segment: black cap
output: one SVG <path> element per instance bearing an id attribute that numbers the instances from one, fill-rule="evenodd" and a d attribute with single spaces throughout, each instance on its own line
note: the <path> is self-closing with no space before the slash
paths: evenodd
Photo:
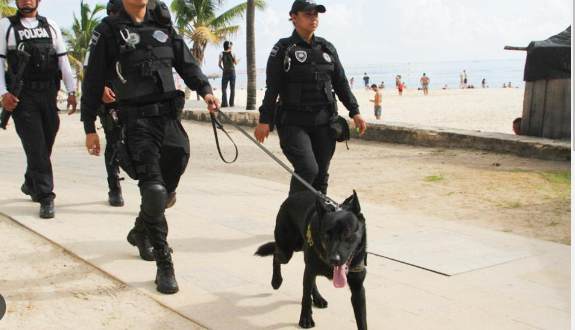
<path id="1" fill-rule="evenodd" d="M 107 9 L 107 13 L 109 16 L 111 12 L 113 12 L 117 13 L 122 9 L 123 5 L 123 4 L 122 0 L 109 0 L 109 4 L 108 2 L 106 9 Z"/>
<path id="2" fill-rule="evenodd" d="M 306 12 L 306 11 L 310 11 L 314 9 L 317 9 L 319 13 L 325 13 L 326 9 L 323 5 L 319 5 L 314 2 L 316 1 L 310 0 L 296 0 L 293 4 L 291 9 L 290 14 L 296 14 L 301 11 Z"/>

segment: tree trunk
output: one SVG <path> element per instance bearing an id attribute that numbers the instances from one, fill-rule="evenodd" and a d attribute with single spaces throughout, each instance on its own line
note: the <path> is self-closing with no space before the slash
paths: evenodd
<path id="1" fill-rule="evenodd" d="M 247 47 L 246 51 L 247 63 L 247 76 L 248 80 L 247 93 L 247 99 L 246 110 L 256 110 L 256 96 L 257 92 L 256 79 L 256 66 L 255 43 L 255 0 L 247 0 L 247 6 L 246 39 Z"/>

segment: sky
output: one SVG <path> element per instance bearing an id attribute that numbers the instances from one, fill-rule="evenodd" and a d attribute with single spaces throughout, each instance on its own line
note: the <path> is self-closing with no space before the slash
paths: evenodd
<path id="1" fill-rule="evenodd" d="M 343 0 L 315 1 L 326 6 L 326 14 L 320 14 L 320 22 L 316 35 L 327 39 L 335 45 L 344 66 L 371 65 L 395 63 L 480 60 L 525 59 L 525 52 L 503 50 L 504 45 L 527 46 L 531 40 L 543 40 L 566 29 L 573 21 L 573 0 L 403 0 L 399 1 L 379 0 Z M 268 6 L 264 11 L 256 11 L 256 68 L 265 68 L 269 52 L 278 39 L 291 35 L 293 28 L 288 19 L 292 0 L 267 0 Z M 41 0 L 39 13 L 54 20 L 62 27 L 71 27 L 73 19 L 72 12 L 79 14 L 80 0 Z M 241 60 L 238 70 L 245 70 L 245 18 L 236 22 L 241 28 L 237 35 L 228 39 L 234 42 L 234 51 Z M 221 44 L 207 47 L 203 72 L 215 73 L 220 71 L 217 65 L 218 55 L 222 48 Z M 222 6 L 222 12 L 244 1 L 238 0 L 229 0 Z M 84 0 L 93 8 L 95 4 L 105 4 L 108 0 Z M 164 0 L 169 6 L 173 0 Z"/>

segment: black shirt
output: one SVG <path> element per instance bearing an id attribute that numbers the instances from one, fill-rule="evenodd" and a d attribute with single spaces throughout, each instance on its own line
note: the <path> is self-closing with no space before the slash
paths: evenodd
<path id="1" fill-rule="evenodd" d="M 110 25 L 104 22 L 95 27 L 90 46 L 90 51 L 85 76 L 82 87 L 81 116 L 86 134 L 95 132 L 95 121 L 97 114 L 97 110 L 100 105 L 105 84 L 111 75 L 115 75 L 115 65 L 118 60 L 118 37 Z M 212 89 L 207 78 L 202 72 L 200 67 L 182 37 L 172 28 L 171 33 L 174 56 L 173 66 L 189 88 L 196 91 L 203 97 L 207 94 L 212 94 Z M 149 24 L 154 20 L 147 11 L 144 22 L 140 23 L 135 23 L 123 8 L 118 15 L 132 24 Z M 143 104 L 161 102 L 174 97 L 176 95 L 168 93 L 161 99 L 149 99 L 143 98 L 139 101 Z"/>
<path id="2" fill-rule="evenodd" d="M 261 108 L 259 108 L 260 116 L 259 122 L 267 124 L 271 123 L 272 119 L 272 115 L 276 105 L 277 98 L 283 86 L 285 50 L 290 46 L 279 40 L 273 48 L 268 59 L 266 71 L 266 83 L 267 87 Z M 332 54 L 335 59 L 334 64 L 335 64 L 334 73 L 332 79 L 332 86 L 339 99 L 344 105 L 348 109 L 350 118 L 359 113 L 359 106 L 351 90 L 343 68 L 334 46 Z M 310 43 L 305 42 L 298 33 L 294 30 L 289 40 L 288 44 L 295 44 L 304 48 L 319 48 L 324 47 L 319 43 L 330 44 L 324 39 L 313 36 Z M 309 113 L 297 112 L 301 116 L 317 116 L 316 113 Z M 314 118 L 317 120 L 323 121 L 323 118 Z M 326 116 L 320 112 L 317 115 L 322 116 Z"/>

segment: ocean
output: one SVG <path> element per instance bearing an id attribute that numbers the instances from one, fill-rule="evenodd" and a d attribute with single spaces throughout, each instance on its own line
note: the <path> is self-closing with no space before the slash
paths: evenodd
<path id="1" fill-rule="evenodd" d="M 407 88 L 420 88 L 420 78 L 424 72 L 430 79 L 429 89 L 442 89 L 446 84 L 449 89 L 459 88 L 460 80 L 460 73 L 465 69 L 468 75 L 468 85 L 472 85 L 477 88 L 481 88 L 481 81 L 486 78 L 486 83 L 489 88 L 501 88 L 503 84 L 511 83 L 513 87 L 524 87 L 523 75 L 525 60 L 494 60 L 450 62 L 400 63 L 344 66 L 348 79 L 355 78 L 353 89 L 360 89 L 364 87 L 363 76 L 365 71 L 370 78 L 370 84 L 374 83 L 378 85 L 383 81 L 386 88 L 395 88 L 395 75 L 400 75 Z M 247 82 L 246 72 L 238 71 L 236 81 L 236 88 L 245 89 Z M 257 76 L 258 89 L 265 87 L 265 68 L 259 68 Z M 215 86 L 221 86 L 221 78 L 210 78 L 210 83 Z M 211 74 L 219 74 L 218 71 Z"/>

